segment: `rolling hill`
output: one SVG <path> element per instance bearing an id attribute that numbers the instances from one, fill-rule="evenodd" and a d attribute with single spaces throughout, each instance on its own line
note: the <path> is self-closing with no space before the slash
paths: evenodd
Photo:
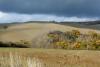
<path id="1" fill-rule="evenodd" d="M 8 28 L 6 29 L 0 28 L 0 41 L 7 42 L 18 42 L 22 40 L 29 41 L 33 42 L 33 44 L 38 44 L 36 45 L 42 46 L 39 44 L 43 44 L 42 45 L 47 43 L 47 33 L 49 33 L 51 31 L 63 31 L 78 30 L 82 32 L 82 33 L 86 33 L 90 31 L 94 31 L 100 33 L 100 30 L 95 28 L 100 28 L 100 27 L 99 23 L 98 25 L 89 25 L 91 26 L 87 25 L 86 25 L 78 23 L 50 23 L 46 22 L 48 23 L 44 22 L 34 22 L 28 23 L 28 22 L 26 23 L 17 23 L 13 24 L 15 23 L 11 24 L 8 24 Z"/>
<path id="2" fill-rule="evenodd" d="M 86 50 L 70 50 L 54 49 L 34 48 L 4 48 L 0 48 L 0 66 L 3 67 L 15 67 L 13 66 L 20 67 L 18 66 L 25 67 L 99 67 L 100 65 L 100 60 L 97 58 L 100 58 L 100 51 Z M 31 41 L 33 42 L 33 46 L 35 47 L 35 46 L 39 47 L 43 47 L 47 45 L 47 33 L 51 32 L 52 31 L 61 31 L 63 32 L 73 30 L 78 30 L 83 33 L 86 33 L 90 31 L 94 31 L 98 33 L 100 33 L 100 25 L 89 25 L 77 23 L 56 23 L 34 22 L 28 23 L 29 22 L 25 23 L 21 23 L 9 24 L 4 24 L 0 26 L 0 41 L 7 42 L 19 42 L 21 40 Z M 6 29 L 5 26 L 8 26 Z"/>

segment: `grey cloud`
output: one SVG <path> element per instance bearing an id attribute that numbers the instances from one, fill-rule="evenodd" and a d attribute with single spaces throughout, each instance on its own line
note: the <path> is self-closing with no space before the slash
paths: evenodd
<path id="1" fill-rule="evenodd" d="M 100 0 L 0 0 L 0 11 L 9 12 L 21 13 L 32 14 L 52 14 L 66 16 L 72 16 L 87 17 L 95 17 L 93 16 L 98 17 L 100 17 L 100 7 L 99 9 L 100 5 Z"/>

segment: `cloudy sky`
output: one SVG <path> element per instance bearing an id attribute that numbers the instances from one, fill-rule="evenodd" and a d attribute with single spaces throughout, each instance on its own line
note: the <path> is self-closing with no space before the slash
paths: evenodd
<path id="1" fill-rule="evenodd" d="M 32 21 L 53 21 L 51 20 L 60 21 L 84 21 L 99 20 L 100 18 L 100 0 L 0 0 L 0 23 L 7 22 L 17 22 L 21 21 L 19 22 Z"/>

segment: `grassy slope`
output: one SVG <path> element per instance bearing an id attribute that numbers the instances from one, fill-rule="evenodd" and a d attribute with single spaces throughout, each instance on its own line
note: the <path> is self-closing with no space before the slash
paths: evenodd
<path id="1" fill-rule="evenodd" d="M 11 26 L 6 30 L 1 31 L 0 34 L 0 40 L 5 41 L 12 41 L 27 40 L 29 41 L 34 40 L 39 40 L 37 41 L 45 39 L 46 33 L 48 33 L 50 31 L 57 30 L 64 31 L 68 31 L 73 29 L 77 29 L 84 33 L 88 31 L 93 30 L 91 29 L 79 28 L 73 27 L 69 25 L 63 25 L 51 23 L 26 23 L 22 24 L 16 24 Z M 99 30 L 95 30 L 93 31 L 100 32 Z"/>
<path id="2" fill-rule="evenodd" d="M 17 60 L 14 62 L 22 60 L 21 61 L 23 60 L 23 58 L 29 58 L 31 59 L 35 57 L 36 58 L 37 58 L 42 61 L 41 64 L 42 62 L 44 66 L 42 67 L 100 67 L 100 59 L 99 61 L 100 55 L 100 51 L 96 51 L 80 50 L 64 50 L 54 49 L 56 50 L 52 49 L 40 49 L 26 48 L 28 49 L 22 48 L 20 49 L 16 48 L 18 49 L 12 48 L 0 48 L 0 63 L 1 67 L 7 67 L 6 65 L 11 61 L 9 57 L 9 56 L 11 52 L 13 56 L 14 54 L 14 58 L 16 58 L 16 55 L 20 56 L 20 59 L 18 60 L 18 57 Z M 0 40 L 5 41 L 15 41 L 24 40 L 22 39 L 27 40 L 34 40 L 36 41 L 43 40 L 43 38 L 45 38 L 46 33 L 50 32 L 48 31 L 57 30 L 66 31 L 74 29 L 78 29 L 82 32 L 84 33 L 91 30 L 92 29 L 79 28 L 73 27 L 66 25 L 62 25 L 50 23 L 28 23 L 26 24 L 20 24 L 20 25 L 18 24 L 10 26 L 7 30 L 4 30 L 0 32 Z M 24 63 L 25 61 L 24 65 L 25 65 L 27 60 L 24 59 L 25 60 Z M 96 32 L 100 32 L 99 30 L 95 30 Z M 20 66 L 23 67 L 24 67 L 26 66 Z M 7 66 L 10 67 L 12 66 Z M 30 67 L 32 66 L 27 66 Z M 21 67 L 19 66 L 17 66 L 19 67 Z M 34 65 L 33 67 L 35 67 Z"/>

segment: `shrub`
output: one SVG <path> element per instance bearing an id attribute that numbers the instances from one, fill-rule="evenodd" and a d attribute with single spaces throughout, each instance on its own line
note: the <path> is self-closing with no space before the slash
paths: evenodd
<path id="1" fill-rule="evenodd" d="M 62 32 L 58 31 L 50 32 L 48 37 L 50 38 L 48 39 L 52 41 L 50 42 L 55 48 L 70 49 L 100 49 L 100 34 L 99 34 L 95 32 L 91 31 L 87 34 L 80 33 L 80 31 L 76 30 L 71 30 L 73 31 Z"/>
<path id="2" fill-rule="evenodd" d="M 65 32 L 65 36 L 67 40 L 72 41 L 77 41 L 75 40 L 79 37 L 72 32 L 68 31 L 69 32 Z"/>
<path id="3" fill-rule="evenodd" d="M 29 46 L 27 45 L 16 42 L 17 43 L 10 42 L 10 46 L 11 45 L 10 47 L 15 47 L 20 48 L 29 48 Z"/>
<path id="4" fill-rule="evenodd" d="M 55 42 L 57 42 L 63 39 L 63 32 L 57 31 L 52 32 L 48 33 L 48 36 L 51 42 L 52 40 L 53 44 Z"/>
<path id="5" fill-rule="evenodd" d="M 32 46 L 31 42 L 27 41 L 22 41 L 22 40 L 19 42 L 4 42 L 0 41 L 0 47 L 14 47 L 23 48 L 27 48 L 32 47 L 31 44 Z"/>
<path id="6" fill-rule="evenodd" d="M 51 38 L 55 38 L 57 36 L 54 34 L 50 34 L 52 33 L 48 34 L 48 37 Z"/>
<path id="7" fill-rule="evenodd" d="M 80 42 L 75 42 L 74 45 L 75 50 L 76 49 L 80 48 L 81 44 Z"/>
<path id="8" fill-rule="evenodd" d="M 19 42 L 16 42 L 16 46 L 23 47 L 32 47 L 32 42 L 24 40 L 20 40 Z"/>
<path id="9" fill-rule="evenodd" d="M 96 40 L 96 42 L 95 40 L 93 44 L 92 44 L 96 50 L 97 49 L 100 48 L 100 40 Z"/>
<path id="10" fill-rule="evenodd" d="M 72 30 L 72 34 L 78 36 L 81 34 L 79 30 Z"/>
<path id="11" fill-rule="evenodd" d="M 63 49 L 67 49 L 68 43 L 69 42 L 63 41 L 58 41 L 60 42 L 56 42 L 56 45 L 61 48 Z"/>
<path id="12" fill-rule="evenodd" d="M 12 46 L 8 43 L 7 43 L 0 41 L 0 47 L 9 47 Z"/>
<path id="13" fill-rule="evenodd" d="M 5 29 L 7 29 L 9 27 L 6 25 L 2 27 Z"/>
<path id="14" fill-rule="evenodd" d="M 96 45 L 100 46 L 100 40 L 97 40 L 96 43 Z"/>

